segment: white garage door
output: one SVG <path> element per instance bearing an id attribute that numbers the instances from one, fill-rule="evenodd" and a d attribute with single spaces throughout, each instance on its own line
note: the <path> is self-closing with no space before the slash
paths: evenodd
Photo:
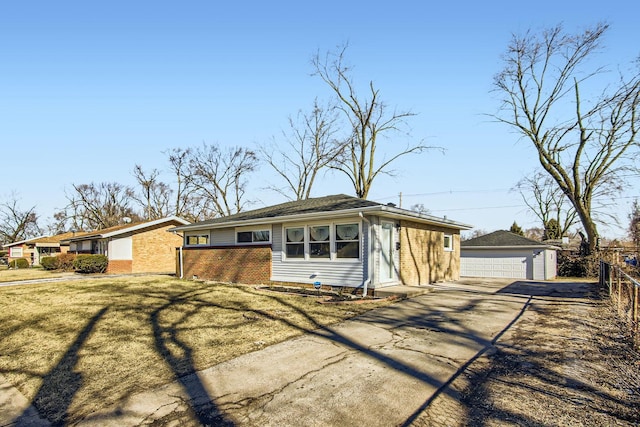
<path id="1" fill-rule="evenodd" d="M 521 254 L 506 254 L 488 253 L 486 254 L 472 253 L 470 254 L 461 254 L 461 276 L 474 277 L 484 277 L 507 278 L 527 279 L 527 265 L 528 259 L 527 255 Z"/>

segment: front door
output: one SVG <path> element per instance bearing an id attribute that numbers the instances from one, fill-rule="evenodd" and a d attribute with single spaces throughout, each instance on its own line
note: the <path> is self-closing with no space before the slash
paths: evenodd
<path id="1" fill-rule="evenodd" d="M 381 240 L 380 265 L 380 282 L 388 282 L 395 279 L 394 274 L 393 248 L 394 242 L 393 235 L 394 237 L 394 223 L 383 221 L 381 229 Z"/>

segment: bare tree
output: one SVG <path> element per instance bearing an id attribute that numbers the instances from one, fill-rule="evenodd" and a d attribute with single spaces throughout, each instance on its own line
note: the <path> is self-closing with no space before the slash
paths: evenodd
<path id="1" fill-rule="evenodd" d="M 575 209 L 566 196 L 550 175 L 539 171 L 522 179 L 517 183 L 514 189 L 519 192 L 524 202 L 541 222 L 544 229 L 548 231 L 552 219 L 555 225 L 558 229 L 560 236 L 566 235 L 571 227 L 578 222 L 577 214 Z"/>
<path id="2" fill-rule="evenodd" d="M 592 207 L 598 186 L 604 181 L 615 181 L 616 176 L 630 167 L 629 157 L 637 146 L 636 138 L 638 130 L 637 112 L 640 101 L 640 74 L 636 71 L 629 80 L 621 76 L 611 90 L 606 90 L 593 101 L 581 97 L 580 89 L 588 86 L 585 82 L 598 84 L 596 77 L 603 77 L 603 68 L 588 69 L 593 56 L 600 48 L 602 38 L 609 26 L 605 24 L 599 24 L 576 35 L 565 34 L 561 25 L 538 34 L 527 33 L 523 36 L 514 36 L 504 58 L 505 67 L 494 79 L 495 90 L 501 95 L 502 108 L 494 117 L 513 128 L 533 144 L 542 167 L 553 179 L 572 204 L 586 234 L 587 254 L 592 252 L 597 248 L 598 232 L 592 213 Z"/>
<path id="3" fill-rule="evenodd" d="M 166 183 L 159 181 L 160 170 L 154 169 L 149 172 L 145 172 L 141 165 L 136 164 L 134 168 L 133 174 L 141 188 L 142 192 L 140 196 L 134 194 L 134 200 L 139 203 L 144 210 L 146 215 L 146 219 L 150 220 L 163 218 L 172 214 L 172 210 L 171 203 L 173 190 Z"/>
<path id="4" fill-rule="evenodd" d="M 227 216 L 242 211 L 246 203 L 245 197 L 246 185 L 249 174 L 254 171 L 257 165 L 257 156 L 253 151 L 240 147 L 233 147 L 223 152 L 216 144 L 204 145 L 189 152 L 188 161 L 189 179 L 201 200 L 211 204 L 212 212 L 216 216 Z"/>
<path id="5" fill-rule="evenodd" d="M 199 204 L 195 203 L 194 200 L 196 190 L 189 171 L 189 160 L 192 154 L 192 148 L 175 148 L 165 152 L 168 156 L 171 172 L 175 175 L 174 208 L 175 215 L 179 216 L 191 221 L 197 221 L 205 219 L 201 216 L 197 210 Z"/>
<path id="6" fill-rule="evenodd" d="M 65 220 L 69 224 L 69 228 L 79 231 L 99 230 L 121 224 L 123 219 L 128 217 L 133 220 L 140 220 L 141 218 L 130 205 L 134 200 L 134 190 L 130 187 L 114 182 L 103 182 L 98 184 L 87 184 L 73 185 L 73 192 L 67 195 L 68 204 L 63 213 L 59 213 L 60 218 Z"/>
<path id="7" fill-rule="evenodd" d="M 414 116 L 413 112 L 392 110 L 381 100 L 379 88 L 377 90 L 371 80 L 368 86 L 368 96 L 364 97 L 358 95 L 351 74 L 352 69 L 345 62 L 346 44 L 334 52 L 328 52 L 324 57 L 318 53 L 311 59 L 315 75 L 320 77 L 329 87 L 337 98 L 337 107 L 343 114 L 349 125 L 346 147 L 341 156 L 332 167 L 346 175 L 352 181 L 357 197 L 366 198 L 376 177 L 381 174 L 394 174 L 389 165 L 400 157 L 413 153 L 420 153 L 429 148 L 421 143 L 414 145 L 408 145 L 402 150 L 380 161 L 376 156 L 379 140 L 390 134 L 401 133 L 406 126 L 406 120 Z"/>
<path id="8" fill-rule="evenodd" d="M 335 137 L 337 130 L 337 115 L 335 107 L 331 105 L 321 106 L 316 98 L 311 113 L 298 112 L 296 118 L 289 117 L 289 130 L 283 133 L 283 139 L 286 143 L 286 147 L 275 142 L 269 145 L 261 146 L 259 150 L 262 158 L 286 182 L 285 189 L 275 186 L 268 187 L 290 199 L 300 200 L 309 198 L 318 173 L 335 161 L 344 149 L 344 144 Z"/>
<path id="9" fill-rule="evenodd" d="M 11 243 L 31 238 L 38 236 L 42 232 L 38 224 L 38 217 L 35 210 L 35 206 L 25 210 L 19 206 L 19 198 L 16 193 L 12 193 L 8 200 L 0 204 L 0 239 L 3 244 Z"/>

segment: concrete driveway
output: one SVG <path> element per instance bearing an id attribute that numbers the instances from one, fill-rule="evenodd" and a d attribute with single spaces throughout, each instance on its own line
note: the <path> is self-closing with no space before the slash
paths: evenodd
<path id="1" fill-rule="evenodd" d="M 133 396 L 118 406 L 93 415 L 79 424 L 86 426 L 161 425 L 322 426 L 381 426 L 410 425 L 438 395 L 455 394 L 449 386 L 475 359 L 494 353 L 494 343 L 517 322 L 535 296 L 567 292 L 567 284 L 540 284 L 507 280 L 476 279 L 437 285 L 434 292 L 399 302 L 337 325 L 251 353 L 183 378 L 177 382 Z M 35 415 L 19 422 L 39 424 Z"/>

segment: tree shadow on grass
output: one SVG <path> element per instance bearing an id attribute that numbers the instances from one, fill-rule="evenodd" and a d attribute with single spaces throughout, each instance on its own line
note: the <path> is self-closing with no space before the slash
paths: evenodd
<path id="1" fill-rule="evenodd" d="M 83 378 L 81 373 L 75 371 L 79 358 L 79 352 L 91 334 L 95 326 L 106 313 L 110 307 L 104 307 L 94 315 L 80 332 L 75 340 L 67 350 L 59 361 L 42 379 L 42 384 L 30 404 L 54 426 L 66 425 L 69 417 L 69 409 L 74 397 L 83 384 Z M 33 425 L 33 413 L 28 407 L 14 422 L 15 426 Z"/>
<path id="2" fill-rule="evenodd" d="M 153 332 L 154 342 L 156 349 L 166 362 L 172 371 L 175 379 L 180 385 L 188 397 L 187 410 L 190 416 L 198 421 L 201 425 L 214 426 L 233 426 L 234 422 L 229 419 L 219 409 L 196 373 L 193 355 L 193 349 L 179 337 L 179 326 L 190 316 L 196 315 L 203 308 L 210 304 L 198 300 L 198 293 L 190 290 L 175 296 L 168 297 L 168 301 L 151 312 L 150 316 Z M 189 310 L 184 310 L 180 317 L 166 326 L 162 326 L 161 317 L 164 312 L 178 305 L 184 306 L 190 304 Z M 169 417 L 176 415 L 170 414 Z"/>

